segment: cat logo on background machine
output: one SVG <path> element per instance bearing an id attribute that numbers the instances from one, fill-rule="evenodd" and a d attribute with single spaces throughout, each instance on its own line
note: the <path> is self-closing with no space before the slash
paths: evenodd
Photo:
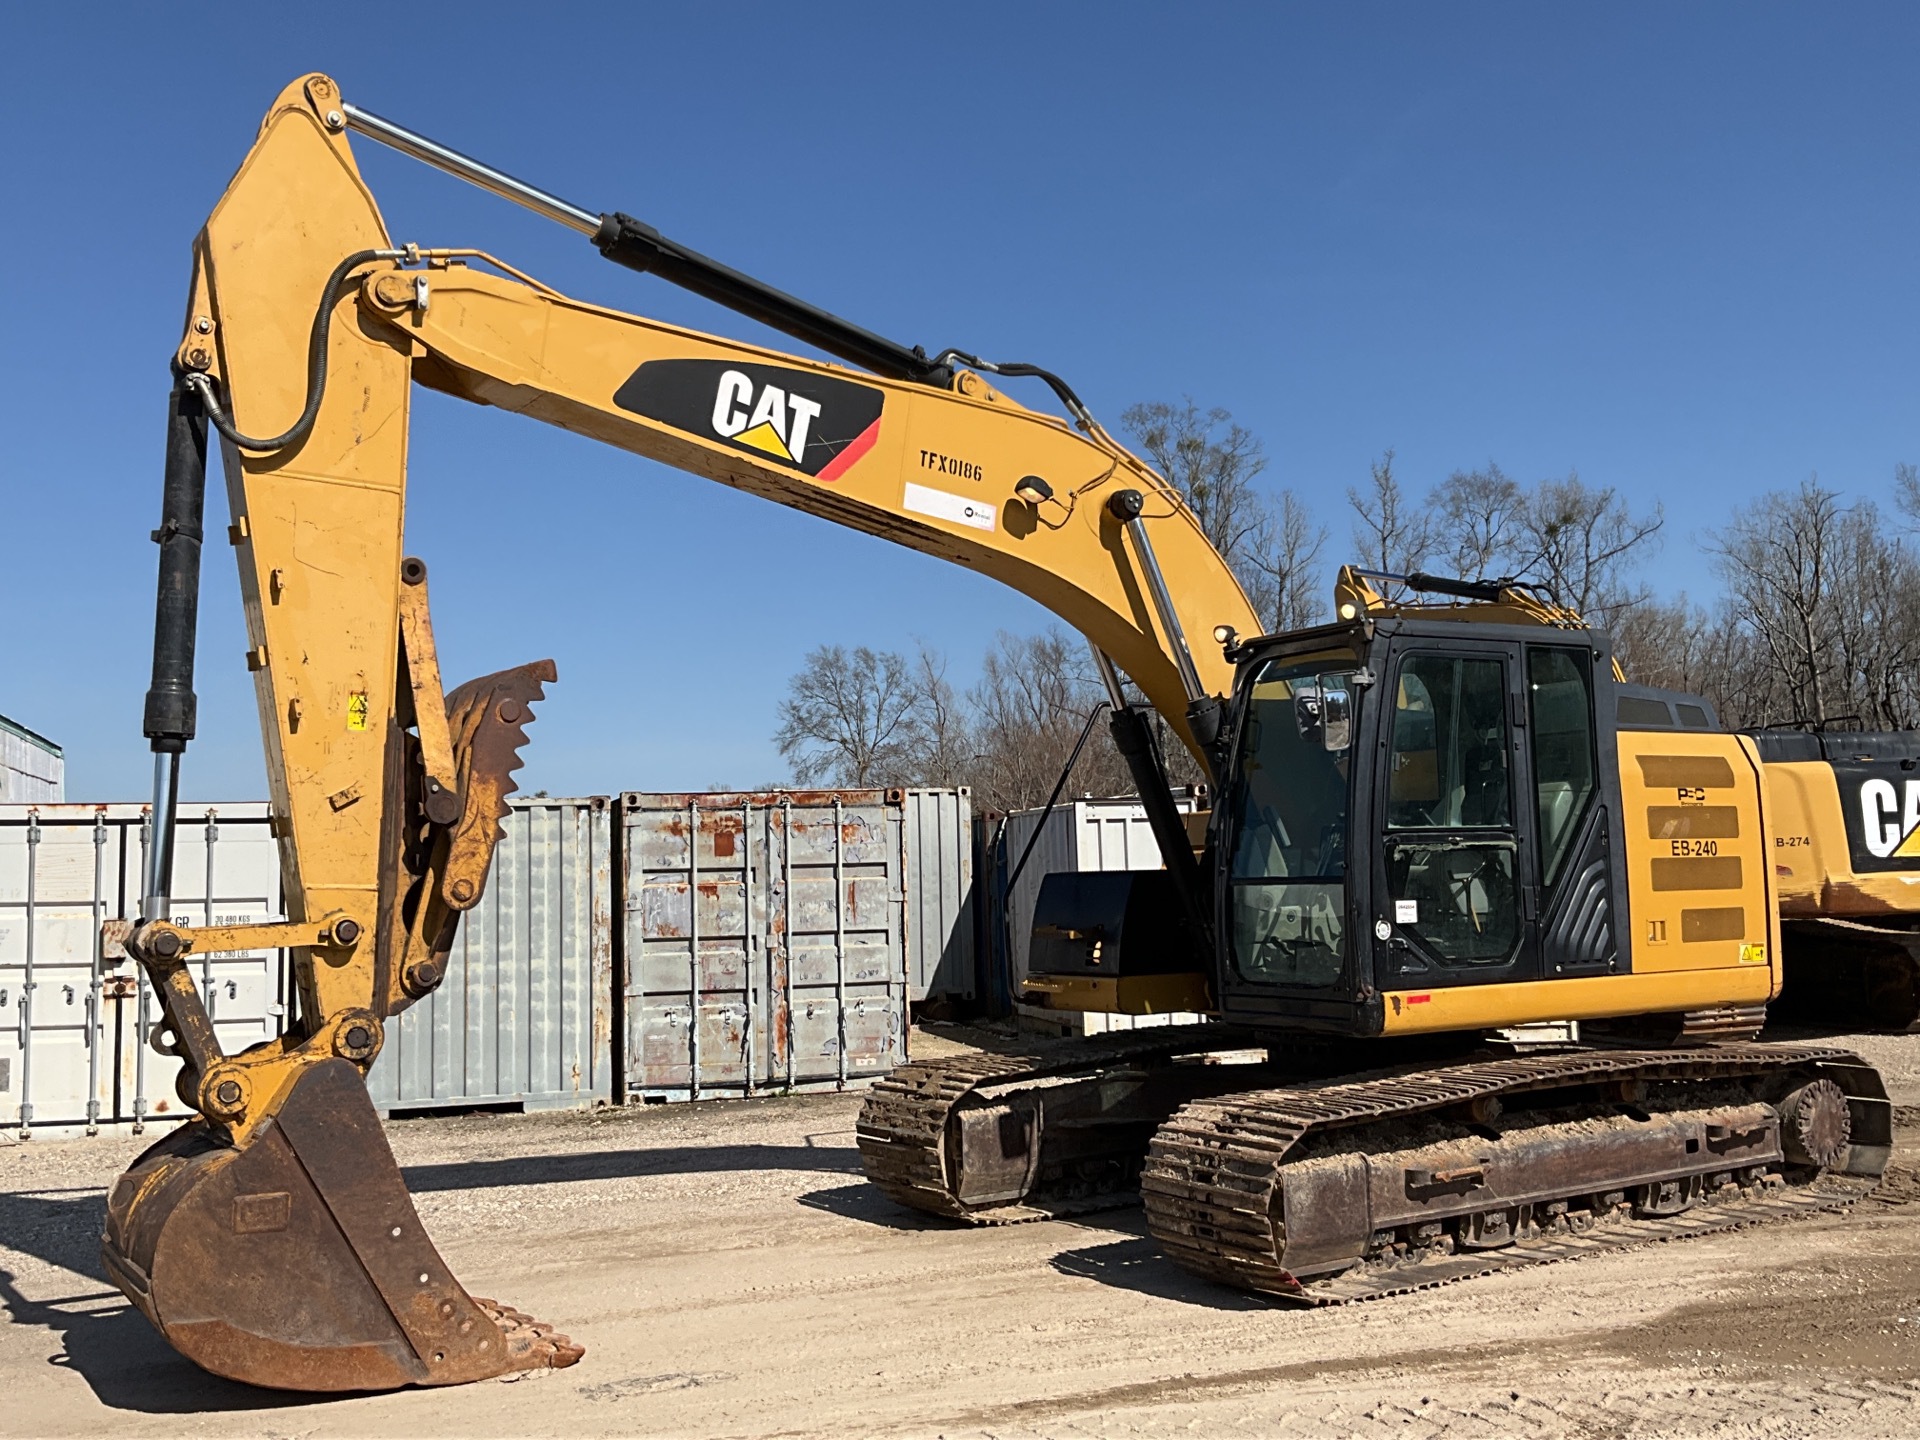
<path id="1" fill-rule="evenodd" d="M 810 371 L 755 363 L 699 360 L 660 360 L 642 364 L 615 394 L 614 401 L 621 408 L 702 438 L 722 440 L 731 446 L 827 482 L 835 481 L 876 444 L 885 394 L 878 389 Z"/>
<path id="2" fill-rule="evenodd" d="M 1883 860 L 1920 860 L 1920 779 L 1906 779 L 1900 787 L 1888 779 L 1875 777 L 1864 780 L 1858 788 L 1858 814 L 1865 848 L 1873 857 Z"/>

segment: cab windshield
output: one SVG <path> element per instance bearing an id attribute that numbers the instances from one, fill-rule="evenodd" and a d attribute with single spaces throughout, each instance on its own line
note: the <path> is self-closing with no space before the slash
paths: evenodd
<path id="1" fill-rule="evenodd" d="M 1269 661 L 1254 678 L 1241 731 L 1234 803 L 1234 841 L 1229 880 L 1228 923 L 1235 965 L 1243 978 L 1267 983 L 1324 988 L 1338 980 L 1344 961 L 1345 884 L 1349 799 L 1349 760 L 1359 693 L 1350 681 L 1359 664 L 1351 651 Z"/>

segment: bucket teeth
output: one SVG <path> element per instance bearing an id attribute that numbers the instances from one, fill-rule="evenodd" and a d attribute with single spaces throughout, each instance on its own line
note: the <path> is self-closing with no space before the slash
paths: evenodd
<path id="1" fill-rule="evenodd" d="M 505 1341 L 510 1369 L 568 1368 L 584 1356 L 585 1348 L 521 1311 L 487 1298 L 474 1297 L 474 1302 L 499 1328 Z"/>

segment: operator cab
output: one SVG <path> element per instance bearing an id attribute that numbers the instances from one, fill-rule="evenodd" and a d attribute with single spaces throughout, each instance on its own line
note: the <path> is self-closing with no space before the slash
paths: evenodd
<path id="1" fill-rule="evenodd" d="M 1609 795 L 1618 794 L 1614 680 L 1606 638 L 1587 629 L 1459 618 L 1451 606 L 1444 618 L 1408 614 L 1354 621 L 1254 642 L 1241 649 L 1230 740 L 1231 763 L 1213 819 L 1218 1010 L 1231 1021 L 1358 1034 L 1380 1033 L 1388 997 L 1443 987 L 1620 973 L 1625 968 L 1623 834 Z"/>
<path id="2" fill-rule="evenodd" d="M 1342 622 L 1229 646 L 1237 676 L 1219 752 L 1225 758 L 1194 904 L 1184 903 L 1173 871 L 1047 877 L 1036 914 L 1028 995 L 1054 1008 L 1144 1012 L 1206 1009 L 1235 1024 L 1365 1036 L 1419 1025 L 1408 1012 L 1448 988 L 1627 974 L 1627 885 L 1617 730 L 1623 698 L 1606 637 L 1518 586 L 1410 577 L 1468 604 L 1390 604 L 1348 570 L 1336 591 Z"/>

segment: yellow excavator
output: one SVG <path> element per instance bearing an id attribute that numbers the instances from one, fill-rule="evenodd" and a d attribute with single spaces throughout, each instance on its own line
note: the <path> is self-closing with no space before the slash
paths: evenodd
<path id="1" fill-rule="evenodd" d="M 1783 988 L 1775 1011 L 1783 1020 L 1852 1029 L 1907 1030 L 1920 1020 L 1920 732 L 1775 731 L 1750 731 L 1766 766 L 1772 805 L 1773 856 L 1783 933 Z"/>
<path id="2" fill-rule="evenodd" d="M 582 210 L 348 103 L 327 76 L 287 86 L 199 237 L 169 410 L 154 665 L 144 722 L 155 756 L 153 836 L 141 918 L 127 940 L 164 1007 L 152 1043 L 182 1061 L 178 1091 L 199 1117 L 144 1152 L 112 1189 L 102 1250 L 109 1275 L 179 1351 L 213 1372 L 260 1385 L 320 1392 L 447 1384 L 579 1360 L 582 1347 L 508 1306 L 474 1298 L 449 1271 L 418 1219 L 363 1085 L 389 1020 L 440 983 L 457 919 L 480 900 L 532 707 L 555 672 L 543 661 L 443 689 L 421 563 L 402 546 L 411 386 L 515 411 L 975 569 L 1030 595 L 1088 638 L 1109 693 L 1112 727 L 1169 863 L 1158 873 L 1047 878 L 1026 995 L 1058 1010 L 1204 1011 L 1211 1021 L 1002 1056 L 909 1065 L 872 1088 L 858 1126 L 868 1175 L 903 1203 L 968 1222 L 1003 1222 L 1145 1198 L 1151 1228 L 1178 1262 L 1232 1284 L 1320 1304 L 1847 1203 L 1883 1171 L 1891 1114 L 1875 1070 L 1844 1049 L 1750 1043 L 1781 976 L 1767 781 L 1754 742 L 1702 720 L 1649 728 L 1628 716 L 1630 699 L 1696 704 L 1619 683 L 1605 637 L 1526 585 L 1400 576 L 1440 602 L 1389 604 L 1364 572 L 1343 571 L 1334 624 L 1264 637 L 1240 588 L 1173 487 L 1109 437 L 1063 381 L 1043 369 L 901 346 L 718 264 L 624 214 Z M 166 921 L 180 758 L 194 731 L 193 663 L 207 443 L 221 448 L 288 904 L 284 923 L 198 928 Z M 609 259 L 689 288 L 846 363 L 803 359 L 574 301 L 480 251 L 396 245 L 356 167 L 351 133 L 393 146 L 581 232 Z M 233 1055 L 220 1047 L 188 968 L 201 955 L 285 947 L 298 999 L 284 1036 Z M 1219 797 L 1197 850 L 1176 810 L 1148 706 L 1205 767 Z M 1508 1026 L 1583 1021 L 1584 1043 L 1530 1048 L 1490 1038 Z M 1067 418 L 1017 405 L 986 377 L 1042 380 Z"/>

